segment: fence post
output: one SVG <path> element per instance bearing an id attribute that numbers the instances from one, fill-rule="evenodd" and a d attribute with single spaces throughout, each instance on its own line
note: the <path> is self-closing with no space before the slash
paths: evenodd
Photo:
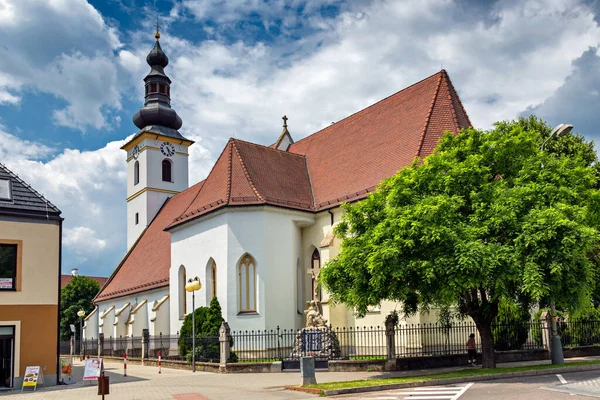
<path id="1" fill-rule="evenodd" d="M 143 329 L 142 332 L 142 360 L 150 358 L 149 357 L 149 339 L 150 341 L 149 334 L 149 329 Z"/>
<path id="2" fill-rule="evenodd" d="M 98 342 L 98 358 L 101 358 L 104 354 L 104 335 L 103 333 L 99 333 Z"/>
<path id="3" fill-rule="evenodd" d="M 230 356 L 230 338 L 231 340 L 230 328 L 227 322 L 223 321 L 219 330 L 220 357 L 219 372 L 226 372 L 227 368 L 227 362 Z"/>
<path id="4" fill-rule="evenodd" d="M 396 370 L 396 361 L 395 338 L 395 322 L 390 319 L 386 319 L 385 325 L 386 333 L 386 360 L 385 371 L 392 371 Z"/>

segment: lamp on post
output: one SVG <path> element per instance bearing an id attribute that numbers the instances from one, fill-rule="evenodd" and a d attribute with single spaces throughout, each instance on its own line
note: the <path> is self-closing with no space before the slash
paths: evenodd
<path id="1" fill-rule="evenodd" d="M 83 348 L 83 335 L 82 324 L 83 318 L 85 315 L 85 311 L 82 309 L 77 312 L 77 315 L 80 319 L 80 360 L 83 360 L 85 356 Z"/>
<path id="2" fill-rule="evenodd" d="M 192 293 L 192 372 L 195 372 L 196 368 L 195 361 L 195 291 L 200 290 L 202 286 L 199 278 L 197 276 L 192 279 L 191 277 L 185 286 L 186 291 Z"/>
<path id="3" fill-rule="evenodd" d="M 558 334 L 556 310 L 554 297 L 552 294 L 550 303 L 551 309 L 551 358 L 552 364 L 564 364 L 564 357 L 562 349 L 562 343 Z M 558 124 L 552 131 L 550 135 L 542 144 L 540 150 L 544 151 L 546 143 L 555 136 L 558 137 L 569 134 L 573 130 L 573 125 L 569 124 Z M 544 164 L 542 162 L 542 168 L 544 168 Z"/>

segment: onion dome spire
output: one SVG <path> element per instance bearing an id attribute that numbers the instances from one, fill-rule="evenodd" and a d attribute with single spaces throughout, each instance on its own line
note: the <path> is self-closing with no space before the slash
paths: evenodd
<path id="1" fill-rule="evenodd" d="M 170 87 L 171 81 L 164 71 L 164 69 L 168 64 L 168 58 L 162 49 L 159 42 L 160 36 L 158 23 L 157 22 L 155 37 L 156 41 L 154 47 L 147 56 L 146 60 L 151 69 L 149 74 L 144 78 L 145 86 L 145 102 L 143 107 L 134 115 L 133 120 L 134 124 L 141 130 L 154 131 L 158 130 L 162 133 L 169 133 L 170 130 L 176 131 L 182 127 L 182 121 L 176 112 L 170 107 Z M 170 135 L 175 135 L 180 136 L 178 132 L 170 132 Z"/>

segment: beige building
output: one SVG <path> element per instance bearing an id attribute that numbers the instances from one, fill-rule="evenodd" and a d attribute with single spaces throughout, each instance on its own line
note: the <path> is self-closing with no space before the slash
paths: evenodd
<path id="1" fill-rule="evenodd" d="M 20 388 L 26 366 L 40 366 L 44 375 L 46 385 L 55 384 L 59 373 L 58 338 L 62 219 L 60 210 L 0 163 L 0 389 Z"/>

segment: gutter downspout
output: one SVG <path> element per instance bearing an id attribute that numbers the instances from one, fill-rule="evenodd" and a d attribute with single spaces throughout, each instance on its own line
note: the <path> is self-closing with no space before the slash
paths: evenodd
<path id="1" fill-rule="evenodd" d="M 331 210 L 327 210 L 331 217 L 331 220 L 330 225 L 332 226 L 334 223 L 334 214 Z"/>

